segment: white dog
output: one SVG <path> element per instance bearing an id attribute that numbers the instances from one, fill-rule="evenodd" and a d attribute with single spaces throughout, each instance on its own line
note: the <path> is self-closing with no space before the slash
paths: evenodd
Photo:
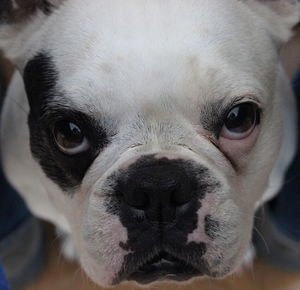
<path id="1" fill-rule="evenodd" d="M 243 262 L 250 243 L 254 214 L 257 206 L 275 194 L 280 187 L 283 172 L 293 156 L 295 148 L 295 117 L 293 96 L 284 75 L 278 68 L 279 47 L 290 37 L 292 26 L 299 20 L 299 2 L 291 0 L 53 0 L 1 0 L 0 5 L 0 46 L 18 68 L 9 89 L 2 113 L 2 157 L 6 175 L 36 215 L 50 221 L 69 234 L 74 241 L 77 256 L 84 270 L 98 284 L 108 286 L 127 280 L 133 280 L 143 284 L 165 279 L 182 281 L 198 276 L 222 277 L 238 269 Z"/>

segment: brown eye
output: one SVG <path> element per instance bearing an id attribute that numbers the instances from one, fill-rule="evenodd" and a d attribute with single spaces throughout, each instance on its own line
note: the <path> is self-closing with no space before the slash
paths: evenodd
<path id="1" fill-rule="evenodd" d="M 89 149 L 90 145 L 79 126 L 72 122 L 67 120 L 63 120 L 56 123 L 53 129 L 53 133 L 55 141 L 59 149 L 63 152 L 72 155 L 80 153 L 85 151 Z"/>
<path id="2" fill-rule="evenodd" d="M 231 108 L 226 117 L 224 122 L 220 136 L 229 139 L 242 139 L 247 137 L 253 130 L 259 121 L 259 110 L 256 104 L 250 103 L 242 103 Z"/>

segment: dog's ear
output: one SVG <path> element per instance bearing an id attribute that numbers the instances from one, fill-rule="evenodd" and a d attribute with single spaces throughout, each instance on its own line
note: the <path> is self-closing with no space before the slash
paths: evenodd
<path id="1" fill-rule="evenodd" d="M 26 50 L 30 50 L 28 43 L 33 42 L 34 36 L 41 28 L 44 22 L 61 4 L 65 0 L 0 0 L 0 50 L 4 51 L 6 56 L 15 62 L 20 61 L 26 52 Z"/>
<path id="2" fill-rule="evenodd" d="M 25 21 L 27 21 L 39 10 L 46 14 L 50 14 L 52 9 L 62 1 L 56 0 L 0 0 L 0 24 L 13 24 L 22 23 Z"/>
<path id="3" fill-rule="evenodd" d="M 256 14 L 263 18 L 265 22 L 266 26 L 269 31 L 278 42 L 283 42 L 287 41 L 290 37 L 292 33 L 292 29 L 300 20 L 300 0 L 243 0 Z"/>

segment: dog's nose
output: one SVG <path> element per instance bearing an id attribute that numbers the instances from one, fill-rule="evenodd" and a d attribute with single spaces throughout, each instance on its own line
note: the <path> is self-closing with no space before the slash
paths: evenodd
<path id="1" fill-rule="evenodd" d="M 148 166 L 136 168 L 134 174 L 130 174 L 129 178 L 120 182 L 118 188 L 119 194 L 121 194 L 125 203 L 132 209 L 136 209 L 143 210 L 148 219 L 153 222 L 172 222 L 178 214 L 183 212 L 188 208 L 187 204 L 189 204 L 195 191 L 196 185 L 186 174 L 181 168 L 165 164 L 164 165 L 154 166 Z"/>

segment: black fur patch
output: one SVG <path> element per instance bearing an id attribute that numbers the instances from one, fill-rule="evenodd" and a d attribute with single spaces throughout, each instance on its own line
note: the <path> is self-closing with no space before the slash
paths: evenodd
<path id="1" fill-rule="evenodd" d="M 126 171 L 120 171 L 112 175 L 107 181 L 110 184 L 116 184 L 113 191 L 117 191 L 118 178 L 124 174 L 129 175 L 136 172 L 141 167 L 167 163 L 184 171 L 190 179 L 197 182 L 197 186 L 195 190 L 192 194 L 192 200 L 188 205 L 188 209 L 177 215 L 174 222 L 166 223 L 162 221 L 161 223 L 152 223 L 140 212 L 135 214 L 117 194 L 106 199 L 106 205 L 107 211 L 112 214 L 118 215 L 124 227 L 126 227 L 128 235 L 128 242 L 119 246 L 132 252 L 126 256 L 121 270 L 113 282 L 118 283 L 127 278 L 130 273 L 137 271 L 139 267 L 162 251 L 175 257 L 184 263 L 190 265 L 200 274 L 206 272 L 206 264 L 202 257 L 206 251 L 206 245 L 203 243 L 197 244 L 193 242 L 187 244 L 188 235 L 196 229 L 198 224 L 198 217 L 197 212 L 201 205 L 200 200 L 204 198 L 206 193 L 219 187 L 219 183 L 211 178 L 208 180 L 209 174 L 208 169 L 191 161 L 180 160 L 156 159 L 151 156 L 140 158 L 136 163 L 131 165 Z"/>
<path id="2" fill-rule="evenodd" d="M 35 57 L 28 61 L 25 67 L 23 77 L 26 91 L 30 107 L 32 113 L 34 118 L 38 118 L 42 114 L 41 109 L 42 111 L 46 104 L 50 102 L 55 94 L 60 95 L 61 93 L 57 91 L 56 86 L 58 78 L 58 73 L 55 67 L 55 65 L 51 58 L 47 52 L 39 52 Z"/>
<path id="3" fill-rule="evenodd" d="M 101 149 L 109 142 L 106 133 L 97 120 L 95 120 L 81 112 L 76 111 L 69 105 L 60 103 L 64 98 L 63 93 L 56 88 L 58 74 L 51 57 L 45 52 L 39 54 L 29 61 L 25 68 L 23 76 L 27 95 L 30 106 L 30 111 L 28 121 L 30 132 L 30 143 L 33 156 L 37 159 L 47 176 L 59 185 L 64 190 L 68 190 L 79 185 L 87 170 Z M 78 124 L 91 144 L 90 150 L 74 155 L 66 155 L 59 150 L 54 140 L 52 133 L 52 126 L 55 122 L 64 119 L 70 120 Z M 59 102 L 54 101 L 59 95 Z"/>
<path id="4" fill-rule="evenodd" d="M 218 221 L 211 219 L 213 218 L 209 215 L 208 215 L 206 216 L 205 217 L 205 231 L 206 235 L 210 237 L 211 239 L 215 239 L 218 235 L 219 229 L 220 231 L 220 226 Z"/>
<path id="5" fill-rule="evenodd" d="M 20 23 L 28 19 L 33 15 L 39 10 L 43 12 L 44 14 L 49 15 L 54 7 L 48 0 L 15 0 L 17 7 L 13 7 L 12 0 L 0 0 L 0 23 L 11 24 Z"/>

